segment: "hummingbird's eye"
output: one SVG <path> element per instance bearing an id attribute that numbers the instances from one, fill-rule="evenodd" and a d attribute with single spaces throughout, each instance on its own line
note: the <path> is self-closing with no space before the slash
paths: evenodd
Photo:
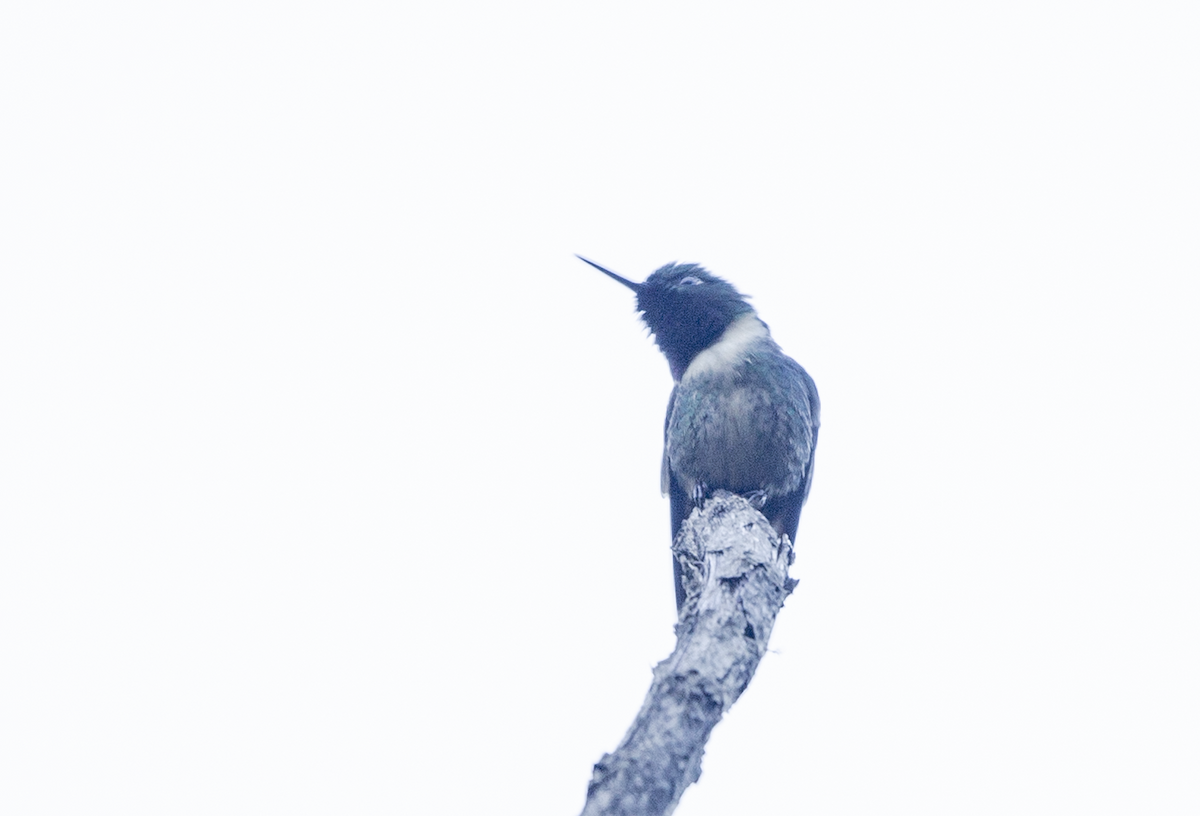
<path id="1" fill-rule="evenodd" d="M 687 276 L 680 279 L 679 284 L 682 285 L 698 285 L 702 283 L 700 279 L 694 276 Z"/>

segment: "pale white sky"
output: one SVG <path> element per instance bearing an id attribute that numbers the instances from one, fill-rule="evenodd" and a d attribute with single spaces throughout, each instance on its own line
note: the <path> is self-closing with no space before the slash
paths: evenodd
<path id="1" fill-rule="evenodd" d="M 573 258 L 576 251 L 637 280 L 668 260 L 701 262 L 749 294 L 781 344 L 816 378 L 824 407 L 815 483 L 800 526 L 795 592 L 750 689 L 712 736 L 700 782 L 685 795 L 679 814 L 1193 814 L 1200 810 L 1200 616 L 1197 496 L 1200 14 L 1191 3 L 621 4 L 290 4 L 253 1 L 172 7 L 150 4 L 21 4 L 0 14 L 0 807 L 12 814 L 570 814 L 580 810 L 592 764 L 618 743 L 674 637 L 667 502 L 657 494 L 668 369 L 634 316 L 632 294 Z"/>

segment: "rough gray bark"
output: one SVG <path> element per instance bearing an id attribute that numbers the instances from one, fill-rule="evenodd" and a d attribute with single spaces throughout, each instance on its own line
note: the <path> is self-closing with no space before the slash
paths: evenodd
<path id="1" fill-rule="evenodd" d="M 766 648 L 777 614 L 796 583 L 786 573 L 794 557 L 790 541 L 778 539 L 768 522 L 745 498 L 720 491 L 686 521 L 672 548 L 683 562 L 688 596 L 676 625 L 677 643 L 674 653 L 655 668 L 651 688 L 635 721 L 615 751 L 602 757 L 595 767 L 582 816 L 659 816 L 673 812 L 685 788 L 699 778 L 703 749 L 712 729 L 748 685 Z"/>

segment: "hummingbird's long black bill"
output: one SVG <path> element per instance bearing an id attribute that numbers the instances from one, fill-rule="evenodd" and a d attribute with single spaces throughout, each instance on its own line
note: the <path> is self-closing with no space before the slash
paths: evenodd
<path id="1" fill-rule="evenodd" d="M 595 268 L 627 287 L 636 292 L 640 292 L 642 285 L 631 281 L 576 253 L 576 257 Z"/>

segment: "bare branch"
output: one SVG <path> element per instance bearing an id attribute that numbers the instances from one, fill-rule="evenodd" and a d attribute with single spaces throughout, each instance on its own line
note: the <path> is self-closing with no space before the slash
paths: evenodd
<path id="1" fill-rule="evenodd" d="M 796 583 L 786 575 L 793 558 L 791 541 L 778 539 L 768 522 L 746 499 L 720 490 L 686 521 L 672 548 L 683 563 L 688 597 L 676 626 L 677 644 L 673 654 L 656 667 L 651 687 L 639 714 L 615 752 L 604 755 L 595 767 L 582 816 L 660 816 L 673 812 L 684 790 L 699 778 L 703 749 L 711 730 L 746 688 L 766 650 L 777 612 Z"/>

